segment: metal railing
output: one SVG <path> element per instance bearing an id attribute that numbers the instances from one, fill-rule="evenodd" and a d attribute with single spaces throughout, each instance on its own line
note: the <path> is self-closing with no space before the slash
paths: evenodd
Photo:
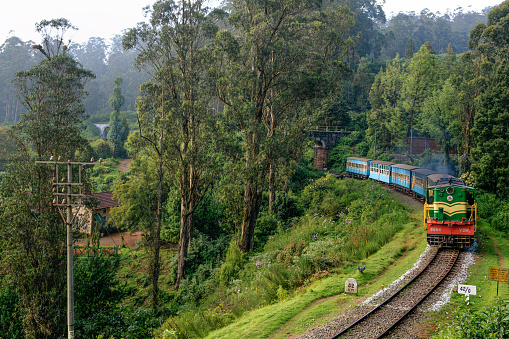
<path id="1" fill-rule="evenodd" d="M 311 132 L 348 132 L 347 127 L 343 126 L 311 126 L 309 130 Z"/>

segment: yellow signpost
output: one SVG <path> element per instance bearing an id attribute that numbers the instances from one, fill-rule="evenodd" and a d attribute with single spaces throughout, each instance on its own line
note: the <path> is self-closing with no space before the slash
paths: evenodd
<path id="1" fill-rule="evenodd" d="M 498 289 L 499 283 L 500 281 L 504 282 L 508 282 L 509 280 L 509 269 L 499 268 L 490 267 L 489 270 L 489 280 L 496 281 L 497 281 L 497 297 L 498 295 Z"/>

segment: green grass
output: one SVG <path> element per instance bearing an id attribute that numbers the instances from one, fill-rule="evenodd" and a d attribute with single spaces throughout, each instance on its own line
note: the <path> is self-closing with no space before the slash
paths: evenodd
<path id="1" fill-rule="evenodd" d="M 349 306 L 357 303 L 360 299 L 377 291 L 381 288 L 390 284 L 405 272 L 412 267 L 425 247 L 425 231 L 418 219 L 404 225 L 392 240 L 368 258 L 343 268 L 341 273 L 316 281 L 305 287 L 303 291 L 291 299 L 261 308 L 247 313 L 230 325 L 210 333 L 206 338 L 269 338 L 285 338 L 289 333 L 294 334 L 302 333 L 309 329 L 320 325 L 330 320 L 332 314 L 337 314 Z M 358 295 L 343 295 L 345 280 L 351 277 L 355 278 L 359 285 Z M 366 266 L 366 270 L 361 274 L 357 269 L 357 265 Z M 330 297 L 335 297 L 327 300 L 322 299 Z"/>

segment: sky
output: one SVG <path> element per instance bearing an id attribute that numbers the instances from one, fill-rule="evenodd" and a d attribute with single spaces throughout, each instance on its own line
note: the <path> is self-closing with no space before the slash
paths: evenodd
<path id="1" fill-rule="evenodd" d="M 142 10 L 145 6 L 153 4 L 156 0 L 23 0 L 0 0 L 1 5 L 0 18 L 0 44 L 9 36 L 15 35 L 24 41 L 32 40 L 36 42 L 40 42 L 40 37 L 35 31 L 35 23 L 45 19 L 49 20 L 63 17 L 69 20 L 74 26 L 78 27 L 78 31 L 69 32 L 66 37 L 77 43 L 82 43 L 87 41 L 89 37 L 100 37 L 109 39 L 117 34 L 121 34 L 123 30 L 133 27 L 140 21 L 145 21 Z M 500 4 L 503 0 L 429 0 L 425 1 L 399 0 L 387 0 L 383 8 L 389 18 L 391 13 L 413 11 L 417 13 L 426 8 L 435 13 L 439 11 L 444 14 L 448 9 L 453 10 L 460 6 L 466 11 L 471 10 L 480 10 L 486 7 Z M 218 4 L 220 0 L 211 0 L 209 6 Z"/>

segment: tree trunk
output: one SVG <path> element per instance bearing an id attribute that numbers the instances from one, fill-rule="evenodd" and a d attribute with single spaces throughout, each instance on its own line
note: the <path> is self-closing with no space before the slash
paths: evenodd
<path id="1" fill-rule="evenodd" d="M 195 198 L 195 194 L 192 190 L 196 177 L 195 179 L 196 174 L 194 170 L 194 166 L 189 166 L 189 172 L 187 172 L 185 166 L 181 179 L 181 198 L 180 221 L 180 233 L 176 283 L 174 288 L 178 289 L 181 282 L 185 275 L 186 261 L 187 254 L 190 248 L 192 237 L 194 217 L 194 212 L 197 202 Z"/>
<path id="2" fill-rule="evenodd" d="M 152 304 L 154 311 L 157 311 L 157 307 L 159 303 L 158 288 L 158 281 L 160 273 L 160 235 L 162 219 L 162 194 L 163 172 L 163 168 L 162 151 L 160 151 L 159 156 L 158 181 L 157 202 L 156 223 L 157 221 L 153 242 L 154 257 L 153 259 L 152 282 L 153 287 L 152 290 Z M 162 133 L 160 139 L 160 148 L 162 145 Z"/>
<path id="3" fill-rule="evenodd" d="M 273 213 L 273 205 L 276 197 L 275 178 L 275 163 L 271 162 L 270 166 L 269 175 L 269 211 Z"/>
<path id="4" fill-rule="evenodd" d="M 192 227 L 193 219 L 193 214 L 189 212 L 189 206 L 182 198 L 181 203 L 180 232 L 179 246 L 178 253 L 178 259 L 177 276 L 175 286 L 176 289 L 178 289 L 185 274 L 186 258 L 190 246 L 191 240 Z"/>
<path id="5" fill-rule="evenodd" d="M 247 181 L 245 182 L 244 205 L 244 212 L 242 228 L 241 240 L 239 246 L 241 252 L 245 253 L 253 249 L 254 245 L 254 231 L 256 224 L 256 220 L 259 213 L 260 204 L 261 198 L 261 193 L 258 193 L 252 182 Z"/>

